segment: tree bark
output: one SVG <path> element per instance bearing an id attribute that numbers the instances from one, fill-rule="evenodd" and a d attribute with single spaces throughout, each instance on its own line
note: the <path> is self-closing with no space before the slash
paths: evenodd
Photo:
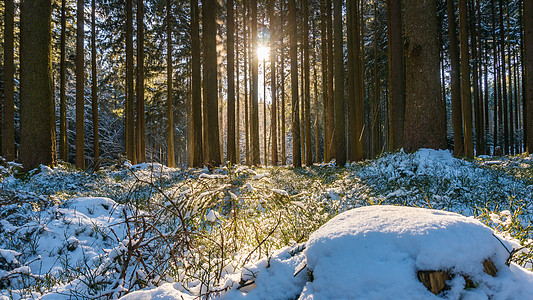
<path id="1" fill-rule="evenodd" d="M 217 166 L 221 164 L 219 137 L 218 97 L 217 61 L 216 38 L 217 34 L 216 23 L 216 14 L 217 0 L 203 0 L 203 21 L 204 39 L 203 43 L 204 59 L 204 79 L 204 114 L 207 118 L 207 125 L 205 134 L 207 146 L 207 152 L 203 160 L 210 166 Z"/>
<path id="2" fill-rule="evenodd" d="M 136 140 L 137 162 L 146 162 L 146 146 L 145 121 L 144 78 L 144 0 L 137 0 L 137 20 L 137 47 L 136 90 Z"/>
<path id="3" fill-rule="evenodd" d="M 96 63 L 97 59 L 96 40 L 96 5 L 95 0 L 92 0 L 91 5 L 92 9 L 91 14 L 91 37 L 92 49 L 91 56 L 92 78 L 92 88 L 91 92 L 92 100 L 92 111 L 93 133 L 93 145 L 94 165 L 93 169 L 96 171 L 99 170 L 100 163 L 99 146 L 99 127 L 98 104 L 98 87 L 97 68 Z"/>
<path id="4" fill-rule="evenodd" d="M 257 51 L 258 47 L 257 34 L 257 0 L 250 0 L 251 10 L 251 32 L 252 60 L 251 69 L 252 85 L 251 90 L 252 94 L 251 105 L 251 129 L 252 165 L 258 165 L 261 163 L 260 158 L 260 150 L 259 127 L 258 93 L 259 92 L 258 77 L 258 60 Z"/>
<path id="5" fill-rule="evenodd" d="M 227 76 L 228 74 L 227 81 L 227 119 L 228 123 L 227 130 L 227 161 L 234 165 L 237 161 L 235 137 L 235 46 L 234 29 L 235 25 L 234 14 L 234 0 L 227 0 Z"/>
<path id="6" fill-rule="evenodd" d="M 134 128 L 135 124 L 134 117 L 134 85 L 133 74 L 134 70 L 133 53 L 133 21 L 132 4 L 133 0 L 126 0 L 126 77 L 126 122 L 125 126 L 126 135 L 125 139 L 126 145 L 126 156 L 133 164 L 137 164 L 135 146 L 135 135 Z"/>
<path id="7" fill-rule="evenodd" d="M 306 150 L 305 155 L 306 165 L 312 165 L 311 134 L 311 128 L 310 97 L 310 74 L 309 51 L 309 11 L 308 0 L 302 0 L 303 20 L 303 56 L 304 80 L 303 84 L 305 97 L 304 99 L 305 113 L 304 117 L 305 127 L 305 148 Z"/>
<path id="8" fill-rule="evenodd" d="M 20 71 L 20 132 L 21 138 L 20 159 L 25 170 L 30 170 L 37 167 L 41 164 L 48 165 L 53 165 L 57 162 L 53 92 L 51 57 L 51 18 L 52 6 L 50 0 L 25 0 L 21 2 Z"/>
<path id="9" fill-rule="evenodd" d="M 336 147 L 334 147 L 335 116 L 334 113 L 334 88 L 333 83 L 334 73 L 333 64 L 334 66 L 333 57 L 333 21 L 332 0 L 326 0 L 327 29 L 328 59 L 327 57 L 328 71 L 328 82 L 326 118 L 326 122 L 327 140 L 324 145 L 327 145 L 327 155 L 326 161 L 329 161 L 335 157 L 335 153 Z"/>
<path id="10" fill-rule="evenodd" d="M 406 109 L 404 133 L 404 143 L 406 151 L 412 152 L 422 148 L 446 149 L 445 107 L 440 92 L 439 55 L 438 36 L 437 9 L 435 0 L 420 1 L 416 0 L 405 0 L 405 32 L 407 40 L 406 57 Z"/>
<path id="11" fill-rule="evenodd" d="M 77 18 L 76 51 L 76 111 L 76 167 L 81 170 L 85 169 L 84 138 L 84 84 L 84 9 L 84 0 L 77 0 Z"/>
<path id="12" fill-rule="evenodd" d="M 335 91 L 334 95 L 335 119 L 335 154 L 337 166 L 343 167 L 346 162 L 346 148 L 345 125 L 344 91 L 344 74 L 343 35 L 342 12 L 342 8 L 343 0 L 334 0 L 334 42 L 335 78 Z"/>
<path id="13" fill-rule="evenodd" d="M 296 10 L 295 0 L 289 0 L 289 23 L 290 47 L 291 73 L 292 116 L 293 153 L 293 167 L 301 167 L 301 155 L 300 132 L 299 106 L 298 83 L 298 73 L 297 50 L 297 33 Z"/>
<path id="14" fill-rule="evenodd" d="M 59 141 L 60 157 L 62 161 L 69 162 L 68 146 L 67 127 L 66 104 L 66 66 L 65 62 L 66 54 L 66 0 L 61 0 L 61 25 L 60 48 L 60 104 L 60 134 Z M 3 137 L 5 137 L 7 133 L 6 129 L 4 127 Z M 4 117 L 7 117 L 5 109 L 4 107 Z M 5 145 L 5 142 L 2 144 Z"/>
<path id="15" fill-rule="evenodd" d="M 278 163 L 277 127 L 277 102 L 276 69 L 276 55 L 278 35 L 277 34 L 277 22 L 275 14 L 275 0 L 270 0 L 268 10 L 269 8 L 270 28 L 270 42 L 271 40 L 270 49 L 271 83 L 271 95 L 272 99 L 271 114 L 271 164 L 275 167 Z"/>
<path id="16" fill-rule="evenodd" d="M 191 0 L 191 46 L 192 92 L 192 120 L 193 126 L 192 130 L 193 140 L 193 154 L 192 167 L 201 167 L 204 161 L 202 126 L 202 110 L 201 81 L 200 43 L 199 30 L 199 15 L 198 0 Z"/>
<path id="17" fill-rule="evenodd" d="M 13 161 L 15 157 L 14 104 L 14 0 L 6 0 L 5 3 L 4 39 L 4 92 L 3 113 L 2 120 L 3 124 L 2 129 L 2 156 L 8 161 Z"/>
<path id="18" fill-rule="evenodd" d="M 533 153 L 533 1 L 524 1 L 523 6 L 524 32 L 524 49 L 525 75 L 526 98 L 527 120 L 527 144 L 526 151 L 529 153 Z"/>
<path id="19" fill-rule="evenodd" d="M 172 5 L 171 0 L 166 0 L 166 14 L 167 54 L 166 60 L 167 66 L 167 141 L 168 145 L 167 150 L 168 162 L 168 166 L 172 168 L 176 166 L 175 161 L 174 135 L 173 92 L 173 66 L 172 53 L 173 49 L 172 42 L 172 27 L 171 23 L 172 17 Z M 195 148 L 192 146 L 192 150 Z M 194 152 L 193 154 L 193 160 L 194 158 Z M 193 116 L 189 116 L 190 118 Z"/>
<path id="20" fill-rule="evenodd" d="M 473 140 L 472 115 L 471 83 L 470 80 L 470 57 L 468 41 L 468 29 L 467 6 L 467 0 L 459 0 L 459 12 L 460 34 L 461 73 L 461 96 L 463 116 L 464 138 L 465 157 L 474 157 Z"/>

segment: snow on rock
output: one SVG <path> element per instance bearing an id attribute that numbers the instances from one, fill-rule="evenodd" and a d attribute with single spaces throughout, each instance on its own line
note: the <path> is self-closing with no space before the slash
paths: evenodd
<path id="1" fill-rule="evenodd" d="M 507 251 L 488 228 L 475 219 L 448 212 L 407 207 L 385 206 L 370 206 L 350 210 L 335 217 L 311 235 L 305 251 L 308 267 L 313 273 L 313 281 L 307 283 L 299 299 L 440 299 L 425 288 L 417 278 L 417 271 L 422 270 L 449 270 L 456 275 L 451 284 L 451 290 L 445 292 L 445 299 L 527 299 L 533 292 L 533 274 L 515 265 L 509 268 L 504 264 L 508 256 Z M 482 263 L 487 258 L 491 259 L 499 271 L 496 278 L 484 273 Z M 468 276 L 479 287 L 469 290 L 464 290 L 464 278 L 460 275 Z M 512 248 L 509 242 L 502 241 L 508 249 Z"/>

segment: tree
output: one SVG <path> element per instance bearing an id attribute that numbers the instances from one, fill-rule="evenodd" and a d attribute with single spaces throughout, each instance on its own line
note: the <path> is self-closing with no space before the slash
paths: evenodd
<path id="1" fill-rule="evenodd" d="M 145 103 L 144 99 L 145 95 L 144 90 L 144 0 L 137 0 L 137 47 L 136 90 L 136 99 L 137 97 L 136 106 L 136 140 L 137 162 L 146 162 L 146 141 Z"/>
<path id="2" fill-rule="evenodd" d="M 406 151 L 415 151 L 421 148 L 446 149 L 445 107 L 441 98 L 440 89 L 438 31 L 436 0 L 419 1 L 415 0 L 405 0 L 405 33 L 407 41 L 406 54 L 406 103 L 404 133 L 404 144 Z"/>
<path id="3" fill-rule="evenodd" d="M 270 0 L 268 8 L 269 9 L 270 27 L 270 53 L 271 75 L 271 96 L 272 100 L 271 119 L 271 138 L 272 142 L 271 147 L 271 162 L 274 166 L 278 164 L 277 134 L 277 103 L 276 80 L 276 49 L 277 44 L 276 42 L 278 37 L 277 34 L 277 25 L 274 8 L 275 4 L 275 0 Z"/>
<path id="4" fill-rule="evenodd" d="M 84 123 L 85 119 L 84 114 L 84 64 L 84 0 L 77 0 L 77 13 L 76 56 L 76 153 L 76 167 L 79 169 L 85 169 L 84 138 Z"/>
<path id="5" fill-rule="evenodd" d="M 191 47 L 192 91 L 192 118 L 193 128 L 192 132 L 193 138 L 193 156 L 192 167 L 201 167 L 204 160 L 202 133 L 202 114 L 201 77 L 200 48 L 199 25 L 199 15 L 198 0 L 191 0 Z"/>
<path id="6" fill-rule="evenodd" d="M 251 75 L 252 79 L 251 94 L 251 137 L 252 159 L 251 161 L 253 165 L 259 165 L 260 163 L 259 117 L 258 104 L 258 93 L 259 89 L 258 80 L 258 61 L 257 50 L 258 46 L 257 35 L 257 0 L 250 0 L 251 14 L 251 33 L 252 37 L 251 41 L 252 45 L 252 54 Z"/>
<path id="7" fill-rule="evenodd" d="M 65 62 L 66 54 L 66 0 L 61 0 L 61 20 L 60 55 L 60 136 L 59 140 L 60 158 L 67 163 L 68 159 L 68 148 L 67 125 L 66 102 L 66 66 Z"/>
<path id="8" fill-rule="evenodd" d="M 309 13 L 308 0 L 303 0 L 302 4 L 303 16 L 303 58 L 304 80 L 303 84 L 304 90 L 304 102 L 305 112 L 304 116 L 305 128 L 305 155 L 306 165 L 312 165 L 311 135 L 311 129 L 310 94 L 310 74 L 309 51 Z"/>
<path id="9" fill-rule="evenodd" d="M 349 159 L 353 161 L 358 161 L 363 159 L 362 135 L 364 114 L 363 83 L 361 72 L 361 52 L 360 45 L 359 22 L 359 6 L 356 0 L 347 0 L 347 12 L 348 62 L 348 89 L 350 116 L 350 152 Z"/>
<path id="10" fill-rule="evenodd" d="M 293 146 L 293 167 L 301 167 L 301 155 L 300 132 L 299 106 L 298 83 L 298 73 L 297 50 L 297 33 L 296 10 L 295 0 L 289 0 L 289 24 L 290 50 L 290 56 L 291 82 L 292 114 L 292 124 Z"/>
<path id="11" fill-rule="evenodd" d="M 2 120 L 3 124 L 2 129 L 2 155 L 6 160 L 11 161 L 15 159 L 15 138 L 14 115 L 14 32 L 14 0 L 5 0 L 5 7 L 4 40 L 4 91 L 3 114 Z"/>
<path id="12" fill-rule="evenodd" d="M 402 17 L 402 0 L 387 0 L 388 26 L 389 84 L 389 151 L 394 151 L 403 147 L 403 141 L 405 114 L 405 76 L 403 58 L 403 47 L 402 30 L 403 26 Z"/>
<path id="13" fill-rule="evenodd" d="M 325 137 L 326 138 L 325 145 L 327 155 L 325 156 L 325 160 L 329 161 L 335 157 L 334 137 L 334 128 L 335 124 L 334 115 L 334 85 L 333 52 L 333 23 L 332 0 L 326 0 L 326 12 L 327 42 L 328 48 L 327 67 L 329 76 L 327 77 L 328 82 L 326 114 Z"/>
<path id="14" fill-rule="evenodd" d="M 323 161 L 326 161 L 328 156 L 328 138 L 329 134 L 326 126 L 327 120 L 328 94 L 328 86 L 329 78 L 330 74 L 328 74 L 328 58 L 327 29 L 327 19 L 326 0 L 321 0 L 320 12 L 321 18 L 320 24 L 321 40 L 321 59 L 322 91 L 323 112 L 324 140 L 324 157 Z"/>
<path id="15" fill-rule="evenodd" d="M 166 0 L 166 23 L 167 45 L 167 105 L 167 129 L 168 147 L 167 151 L 168 161 L 168 166 L 172 168 L 175 167 L 175 157 L 174 138 L 174 134 L 173 91 L 173 79 L 172 40 L 172 30 L 171 26 L 172 14 L 172 4 L 171 0 Z M 194 151 L 193 153 L 193 161 L 194 159 Z M 193 117 L 191 113 L 191 117 Z M 194 145 L 192 148 L 194 149 Z M 193 141 L 194 144 L 194 138 Z"/>
<path id="16" fill-rule="evenodd" d="M 461 98 L 460 65 L 460 60 L 456 29 L 456 20 L 453 0 L 447 0 L 448 30 L 450 44 L 451 78 L 451 90 L 452 112 L 452 122 L 454 137 L 454 150 L 453 152 L 454 156 L 463 156 L 464 151 L 462 119 Z"/>
<path id="17" fill-rule="evenodd" d="M 472 105 L 471 94 L 470 71 L 470 61 L 468 41 L 468 29 L 467 6 L 467 0 L 459 0 L 459 12 L 460 34 L 461 73 L 461 96 L 463 116 L 464 136 L 464 148 L 466 157 L 474 157 L 473 141 L 472 118 Z"/>
<path id="18" fill-rule="evenodd" d="M 526 151 L 529 153 L 533 153 L 533 1 L 524 1 L 523 6 L 524 38 L 525 74 L 526 97 L 527 119 L 527 144 Z"/>
<path id="19" fill-rule="evenodd" d="M 51 13 L 52 9 L 51 0 L 24 0 L 21 4 L 21 29 L 20 70 L 20 109 L 21 119 L 20 128 L 21 140 L 20 159 L 25 170 L 30 170 L 42 164 L 47 165 L 52 165 L 56 164 L 54 105 L 52 88 L 51 49 Z"/>
<path id="20" fill-rule="evenodd" d="M 227 83 L 228 87 L 227 104 L 227 118 L 228 122 L 227 133 L 227 160 L 233 164 L 237 162 L 237 155 L 235 129 L 235 46 L 234 29 L 235 25 L 234 10 L 234 0 L 227 0 Z"/>
<path id="21" fill-rule="evenodd" d="M 93 141 L 94 163 L 94 170 L 98 170 L 100 165 L 99 150 L 99 139 L 98 112 L 98 96 L 97 92 L 98 88 L 97 71 L 96 60 L 97 62 L 96 37 L 96 5 L 95 0 L 92 0 L 91 5 L 92 9 L 91 14 L 91 42 L 92 46 L 91 53 L 92 83 L 92 110 L 93 132 Z"/>
<path id="22" fill-rule="evenodd" d="M 217 0 L 203 0 L 203 21 L 204 39 L 203 43 L 204 63 L 203 75 L 204 85 L 204 114 L 207 118 L 207 125 L 205 134 L 207 146 L 206 145 L 207 152 L 204 159 L 207 164 L 213 166 L 218 166 L 221 162 L 219 136 L 218 101 L 217 57 L 216 42 L 217 31 L 216 26 L 216 14 Z"/>
<path id="23" fill-rule="evenodd" d="M 346 162 L 345 118 L 344 99 L 344 70 L 343 39 L 342 8 L 343 0 L 333 0 L 334 8 L 334 49 L 335 71 L 335 92 L 334 96 L 335 118 L 335 129 L 334 133 L 335 139 L 335 144 L 336 162 L 338 166 L 344 166 Z"/>
<path id="24" fill-rule="evenodd" d="M 134 130 L 134 97 L 133 74 L 134 69 L 133 62 L 133 26 L 132 3 L 133 0 L 126 0 L 126 7 L 125 5 L 126 13 L 126 89 L 125 130 L 126 158 L 136 165 L 135 139 Z"/>

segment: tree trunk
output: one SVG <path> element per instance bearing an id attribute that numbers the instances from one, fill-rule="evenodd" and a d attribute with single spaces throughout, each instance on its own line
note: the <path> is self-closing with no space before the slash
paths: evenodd
<path id="1" fill-rule="evenodd" d="M 132 4 L 133 0 L 126 0 L 126 114 L 126 123 L 125 127 L 126 135 L 125 139 L 126 145 L 126 156 L 133 164 L 137 164 L 135 147 L 134 120 L 134 85 L 133 74 L 134 70 L 133 55 L 133 23 Z"/>
<path id="2" fill-rule="evenodd" d="M 172 17 L 172 4 L 171 0 L 166 0 L 166 13 L 167 53 L 166 61 L 167 65 L 167 139 L 168 147 L 167 151 L 168 161 L 168 166 L 172 168 L 176 166 L 175 161 L 174 136 L 173 91 L 173 72 L 172 49 L 173 51 L 172 42 L 172 27 L 171 23 Z M 187 135 L 191 135 L 190 131 Z M 191 98 L 188 98 L 189 102 Z M 190 115 L 189 118 L 193 118 Z M 192 151 L 193 155 L 194 160 L 194 154 Z M 192 131 L 194 132 L 194 128 Z M 188 128 L 192 129 L 191 127 Z"/>
<path id="3" fill-rule="evenodd" d="M 251 136 L 252 158 L 252 165 L 258 165 L 261 163 L 260 158 L 260 150 L 259 127 L 258 90 L 259 92 L 258 77 L 258 62 L 257 51 L 258 47 L 257 34 L 257 0 L 250 0 L 251 10 L 251 23 L 252 63 L 251 68 L 252 86 L 251 90 L 252 94 L 251 105 Z"/>
<path id="4" fill-rule="evenodd" d="M 454 135 L 454 149 L 453 153 L 456 157 L 464 155 L 464 146 L 463 133 L 462 120 L 461 97 L 460 66 L 459 48 L 457 38 L 456 29 L 457 27 L 453 0 L 447 0 L 448 27 L 448 31 L 450 43 L 451 76 L 451 91 L 452 113 L 452 123 Z"/>
<path id="5" fill-rule="evenodd" d="M 405 5 L 405 31 L 408 44 L 406 50 L 406 109 L 404 133 L 404 143 L 406 151 L 412 152 L 422 148 L 446 149 L 445 107 L 440 92 L 439 55 L 436 0 L 419 1 L 415 0 L 406 0 Z"/>
<path id="6" fill-rule="evenodd" d="M 75 62 L 76 66 L 76 140 L 76 167 L 81 170 L 85 169 L 84 144 L 84 90 L 84 16 L 84 0 L 77 0 L 77 18 L 76 51 L 76 58 Z"/>
<path id="7" fill-rule="evenodd" d="M 378 76 L 378 43 L 377 8 L 377 4 L 375 1 L 373 7 L 374 12 L 374 16 L 373 23 L 374 26 L 373 30 L 374 36 L 373 40 L 374 46 L 373 52 L 374 56 L 374 98 L 372 104 L 372 153 L 373 157 L 377 157 L 379 153 L 380 149 L 380 136 L 379 129 L 380 125 L 379 114 L 380 104 L 379 106 L 380 96 L 380 91 Z"/>
<path id="8" fill-rule="evenodd" d="M 344 82 L 343 37 L 342 8 L 343 0 L 334 0 L 334 42 L 335 78 L 335 91 L 334 95 L 335 117 L 335 149 L 337 166 L 341 167 L 345 165 L 346 161 L 345 119 L 344 96 Z"/>
<path id="9" fill-rule="evenodd" d="M 463 116 L 464 136 L 464 141 L 465 157 L 473 157 L 474 155 L 473 143 L 472 112 L 471 86 L 470 77 L 470 61 L 468 41 L 468 29 L 467 6 L 467 0 L 459 0 L 459 12 L 460 34 L 461 73 L 461 95 Z"/>
<path id="10" fill-rule="evenodd" d="M 2 120 L 3 124 L 2 131 L 2 156 L 8 161 L 13 161 L 15 158 L 15 147 L 14 116 L 14 0 L 6 0 L 5 5 L 4 42 L 4 92 L 3 113 Z"/>
<path id="11" fill-rule="evenodd" d="M 276 69 L 276 58 L 277 41 L 278 37 L 277 32 L 277 25 L 274 7 L 275 7 L 275 0 L 270 0 L 268 10 L 269 8 L 270 28 L 270 54 L 271 76 L 271 95 L 272 99 L 271 116 L 271 164 L 275 166 L 278 164 L 277 127 L 277 112 Z"/>
<path id="12" fill-rule="evenodd" d="M 137 0 L 137 41 L 137 48 L 136 91 L 136 134 L 136 140 L 137 162 L 146 162 L 146 150 L 145 117 L 144 83 L 144 0 Z"/>
<path id="13" fill-rule="evenodd" d="M 60 56 L 60 129 L 60 137 L 59 139 L 60 157 L 62 161 L 69 162 L 68 147 L 67 127 L 66 104 L 66 66 L 65 62 L 66 54 L 66 0 L 61 0 L 61 19 Z M 7 130 L 4 126 L 3 136 L 4 138 L 8 134 Z M 5 107 L 6 107 L 4 103 L 4 117 L 7 117 Z M 6 82 L 6 97 L 7 95 L 7 80 Z M 3 142 L 3 147 L 7 143 Z M 7 72 L 7 63 L 6 68 L 5 72 Z M 7 42 L 7 35 L 6 37 L 6 44 Z M 5 151 L 3 151 L 5 156 Z"/>
<path id="14" fill-rule="evenodd" d="M 299 106 L 298 83 L 298 73 L 297 50 L 297 32 L 296 9 L 295 0 L 289 0 L 289 20 L 290 50 L 291 69 L 292 113 L 292 124 L 293 146 L 293 163 L 294 167 L 301 167 L 301 155 L 300 132 Z"/>
<path id="15" fill-rule="evenodd" d="M 220 146 L 219 139 L 218 93 L 217 64 L 216 35 L 217 37 L 216 21 L 216 14 L 217 0 L 203 0 L 203 21 L 204 39 L 203 43 L 204 59 L 204 105 L 204 114 L 207 118 L 206 136 L 207 152 L 204 158 L 205 162 L 211 166 L 217 166 L 221 164 Z"/>
<path id="16" fill-rule="evenodd" d="M 329 161 L 335 157 L 335 153 L 336 147 L 334 147 L 335 116 L 334 113 L 334 80 L 333 82 L 334 75 L 333 64 L 334 66 L 333 57 L 333 23 L 332 0 L 326 0 L 327 29 L 328 56 L 327 60 L 328 68 L 328 85 L 327 98 L 326 121 L 327 140 L 324 145 L 327 145 L 327 155 L 326 161 Z"/>
<path id="17" fill-rule="evenodd" d="M 405 93 L 404 86 L 405 76 L 403 62 L 403 47 L 402 30 L 403 26 L 402 17 L 402 0 L 387 0 L 388 26 L 389 79 L 389 121 L 390 125 L 389 130 L 389 151 L 394 151 L 403 147 L 403 140 L 405 112 Z"/>
<path id="18" fill-rule="evenodd" d="M 193 153 L 192 167 L 201 167 L 204 161 L 202 125 L 202 109 L 201 80 L 200 44 L 199 29 L 199 15 L 198 0 L 191 0 L 191 49 L 192 89 L 192 118 L 193 128 L 192 132 L 193 136 Z"/>
<path id="19" fill-rule="evenodd" d="M 236 148 L 235 138 L 236 140 L 235 131 L 235 46 L 234 29 L 235 25 L 234 14 L 234 0 L 227 0 L 227 77 L 227 119 L 228 123 L 227 130 L 227 161 L 234 165 L 237 161 Z"/>
<path id="20" fill-rule="evenodd" d="M 311 131 L 310 94 L 310 74 L 309 51 L 309 11 L 308 0 L 302 0 L 303 26 L 303 35 L 303 44 L 302 42 L 303 50 L 303 61 L 304 79 L 303 83 L 304 93 L 305 97 L 304 98 L 305 113 L 304 117 L 305 127 L 305 161 L 308 166 L 312 165 L 311 135 Z"/>
<path id="21" fill-rule="evenodd" d="M 97 59 L 96 40 L 96 5 L 95 0 L 92 0 L 91 4 L 92 8 L 91 15 L 91 37 L 92 49 L 91 56 L 92 78 L 92 90 L 91 94 L 92 98 L 92 111 L 93 133 L 93 141 L 94 163 L 94 169 L 95 171 L 99 170 L 100 163 L 99 152 L 99 127 L 98 104 L 98 96 L 97 92 L 98 88 L 97 68 L 96 63 Z"/>
<path id="22" fill-rule="evenodd" d="M 482 114 L 479 93 L 478 63 L 479 58 L 477 44 L 477 32 L 476 27 L 474 3 L 470 3 L 470 22 L 469 20 L 470 27 L 471 49 L 473 65 L 472 76 L 472 81 L 474 104 L 474 117 L 475 131 L 476 141 L 475 145 L 476 155 L 483 155 L 483 147 L 482 120 Z"/>
<path id="23" fill-rule="evenodd" d="M 243 20 L 244 42 L 244 83 L 245 87 L 244 96 L 245 122 L 246 153 L 246 164 L 250 166 L 251 160 L 251 151 L 250 146 L 251 140 L 250 133 L 249 110 L 249 93 L 248 95 L 249 87 L 248 71 L 249 69 L 249 48 L 248 44 L 249 38 L 248 30 L 249 26 L 248 17 L 248 2 L 246 2 L 243 8 L 244 12 Z"/>
<path id="24" fill-rule="evenodd" d="M 48 165 L 53 165 L 57 163 L 56 148 L 53 91 L 51 56 L 51 19 L 52 5 L 50 0 L 24 0 L 21 5 L 20 68 L 20 132 L 21 138 L 20 159 L 25 170 L 30 170 L 37 167 L 41 164 Z"/>
<path id="25" fill-rule="evenodd" d="M 533 153 L 533 1 L 524 1 L 523 6 L 524 32 L 524 48 L 525 74 L 525 82 L 526 92 L 525 96 L 526 100 L 527 115 L 527 144 L 526 151 L 529 153 Z"/>
<path id="26" fill-rule="evenodd" d="M 323 109 L 324 143 L 324 152 L 323 161 L 325 162 L 329 154 L 328 150 L 329 132 L 327 126 L 328 94 L 328 87 L 329 79 L 328 68 L 327 27 L 327 21 L 326 0 L 321 0 L 321 56 L 322 60 L 321 62 L 322 84 L 322 95 Z"/>
<path id="27" fill-rule="evenodd" d="M 281 53 L 280 57 L 281 71 L 281 128 L 282 135 L 281 144 L 281 152 L 282 165 L 286 165 L 286 139 L 285 108 L 285 55 L 284 41 L 285 35 L 285 28 L 284 15 L 285 17 L 284 8 L 284 0 L 280 0 L 280 22 L 281 24 L 279 33 L 280 35 L 280 47 Z"/>

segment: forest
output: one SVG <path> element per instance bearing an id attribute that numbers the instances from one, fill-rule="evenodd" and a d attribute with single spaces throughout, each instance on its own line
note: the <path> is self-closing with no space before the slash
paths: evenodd
<path id="1" fill-rule="evenodd" d="M 97 169 L 118 159 L 127 159 L 133 163 L 151 161 L 174 166 L 218 165 L 226 162 L 253 165 L 309 165 L 334 159 L 342 166 L 346 161 L 357 161 L 400 149 L 411 151 L 422 148 L 449 149 L 458 157 L 488 154 L 514 154 L 526 151 L 528 126 L 527 55 L 532 51 L 528 45 L 528 4 L 521 1 L 478 0 L 452 1 L 312 1 L 158 1 L 34 1 L 25 7 L 23 1 L 7 0 L 0 4 L 3 25 L 2 36 L 2 156 L 9 161 L 17 159 L 28 169 L 59 160 L 72 163 L 81 169 Z"/>
<path id="2" fill-rule="evenodd" d="M 533 292 L 533 102 L 533 1 L 509 0 L 1 0 L 0 9 L 0 300 L 119 299 L 123 300 L 170 299 L 282 300 L 291 299 L 530 299 Z"/>

